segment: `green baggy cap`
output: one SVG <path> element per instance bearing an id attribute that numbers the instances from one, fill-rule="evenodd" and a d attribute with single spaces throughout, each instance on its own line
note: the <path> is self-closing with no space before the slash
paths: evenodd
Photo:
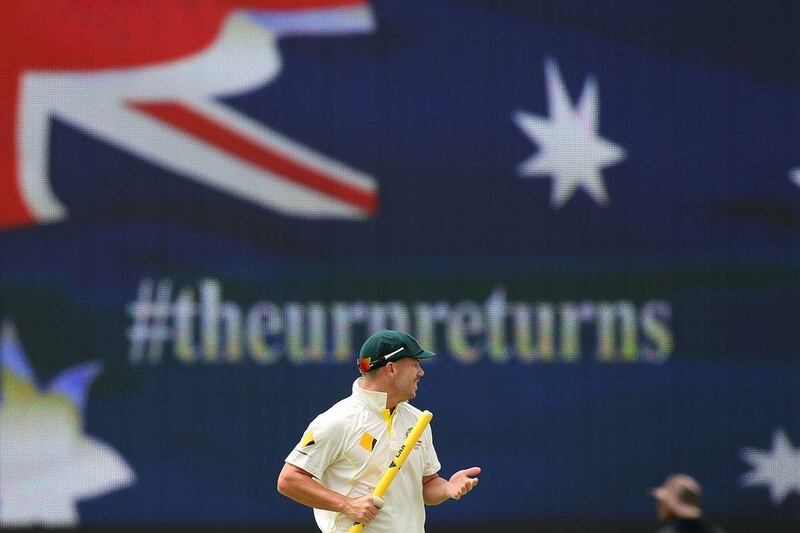
<path id="1" fill-rule="evenodd" d="M 415 338 L 406 333 L 393 330 L 380 330 L 369 337 L 363 344 L 359 354 L 358 367 L 363 373 L 385 365 L 386 363 L 396 361 L 404 357 L 413 357 L 419 359 L 431 359 L 435 354 L 423 349 Z"/>

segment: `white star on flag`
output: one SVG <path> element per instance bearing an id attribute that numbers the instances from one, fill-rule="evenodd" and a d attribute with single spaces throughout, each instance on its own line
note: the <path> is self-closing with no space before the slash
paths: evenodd
<path id="1" fill-rule="evenodd" d="M 751 466 L 752 470 L 743 475 L 740 481 L 742 486 L 749 487 L 760 485 L 764 485 L 768 487 L 771 500 L 775 506 L 780 505 L 787 496 L 796 491 L 800 496 L 800 448 L 794 449 L 784 429 L 777 429 L 773 435 L 771 450 L 765 451 L 752 448 L 744 448 L 741 452 L 740 457 Z"/>
<path id="2" fill-rule="evenodd" d="M 514 113 L 513 120 L 532 142 L 539 146 L 540 151 L 522 162 L 517 169 L 519 175 L 525 177 L 541 177 L 552 175 L 554 181 L 551 196 L 551 207 L 561 208 L 580 186 L 598 204 L 604 206 L 608 203 L 608 196 L 600 169 L 619 163 L 626 158 L 624 149 L 598 135 L 598 113 L 599 101 L 597 84 L 594 78 L 588 77 L 577 105 L 574 109 L 557 65 L 553 60 L 548 59 L 545 63 L 550 120 L 519 110 Z"/>
<path id="3" fill-rule="evenodd" d="M 136 476 L 126 460 L 110 445 L 84 432 L 84 413 L 90 384 L 101 371 L 100 363 L 84 363 L 62 371 L 53 379 L 45 390 L 40 390 L 33 371 L 18 340 L 11 322 L 0 325 L 0 446 L 0 528 L 41 526 L 52 527 L 76 526 L 79 522 L 78 503 L 134 484 Z"/>

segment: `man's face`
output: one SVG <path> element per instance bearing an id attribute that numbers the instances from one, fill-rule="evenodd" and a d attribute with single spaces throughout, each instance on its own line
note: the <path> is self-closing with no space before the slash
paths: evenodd
<path id="1" fill-rule="evenodd" d="M 405 357 L 393 363 L 396 373 L 394 382 L 397 393 L 402 399 L 409 400 L 415 398 L 417 390 L 417 383 L 424 374 L 421 365 L 420 360 L 412 357 Z"/>

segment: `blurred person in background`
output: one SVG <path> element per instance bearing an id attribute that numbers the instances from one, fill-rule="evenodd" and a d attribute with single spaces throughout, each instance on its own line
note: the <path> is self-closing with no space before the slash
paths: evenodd
<path id="1" fill-rule="evenodd" d="M 693 477 L 683 474 L 675 474 L 667 477 L 663 484 L 651 492 L 657 502 L 657 516 L 662 525 L 655 533 L 674 533 L 693 532 L 726 533 L 722 528 L 707 525 L 703 519 L 700 501 L 702 489 L 699 483 Z"/>

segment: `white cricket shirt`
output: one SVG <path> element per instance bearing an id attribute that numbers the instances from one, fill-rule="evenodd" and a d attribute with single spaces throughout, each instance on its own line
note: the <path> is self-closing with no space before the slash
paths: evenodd
<path id="1" fill-rule="evenodd" d="M 400 402 L 391 414 L 386 407 L 387 393 L 362 390 L 359 377 L 353 384 L 352 395 L 338 402 L 311 422 L 301 440 L 285 461 L 313 475 L 316 480 L 329 489 L 349 497 L 356 497 L 370 494 L 422 412 L 406 402 Z M 374 520 L 364 529 L 365 533 L 424 533 L 425 510 L 422 491 L 422 477 L 437 473 L 441 467 L 433 445 L 431 429 L 428 425 L 384 496 L 385 504 Z M 331 511 L 314 509 L 315 520 L 324 533 L 347 532 L 352 525 L 352 520 L 345 515 Z"/>

